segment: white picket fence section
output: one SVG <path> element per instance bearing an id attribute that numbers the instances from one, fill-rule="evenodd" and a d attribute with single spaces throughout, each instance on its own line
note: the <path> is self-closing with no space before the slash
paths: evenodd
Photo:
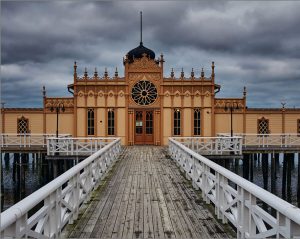
<path id="1" fill-rule="evenodd" d="M 80 155 L 81 156 L 90 155 L 107 145 L 116 139 L 117 138 L 89 137 L 80 137 L 76 138 L 68 137 L 59 137 L 61 138 L 49 137 L 51 138 L 47 138 L 47 155 L 50 156 L 56 155 L 71 156 L 76 156 Z"/>
<path id="2" fill-rule="evenodd" d="M 16 146 L 23 148 L 34 146 L 38 146 L 45 147 L 47 144 L 47 138 L 51 137 L 55 137 L 55 135 L 53 134 L 1 134 L 0 137 L 0 143 L 1 147 L 5 147 Z M 71 135 L 65 134 L 61 134 L 60 133 L 59 138 L 64 137 L 68 137 Z"/>
<path id="3" fill-rule="evenodd" d="M 300 134 L 287 133 L 285 134 L 240 134 L 236 133 L 238 134 L 234 134 L 234 136 L 241 137 L 243 138 L 243 148 L 250 147 L 268 148 L 272 147 L 289 148 L 294 147 L 292 148 L 299 147 L 300 149 Z M 218 134 L 219 137 L 230 137 L 230 134 L 222 133 L 223 134 Z"/>
<path id="4" fill-rule="evenodd" d="M 1 232 L 0 234 L 1 238 L 61 238 L 61 231 L 67 223 L 71 223 L 77 219 L 79 209 L 82 204 L 90 199 L 91 192 L 97 187 L 103 176 L 111 167 L 118 157 L 121 149 L 120 139 L 119 138 L 112 141 L 101 149 L 46 185 L 19 202 L 2 213 L 0 225 Z M 29 212 L 40 203 L 44 204 L 39 210 L 29 217 Z"/>
<path id="5" fill-rule="evenodd" d="M 194 151 L 200 154 L 205 155 L 242 155 L 242 137 L 238 136 L 232 137 L 224 136 L 222 137 L 173 137 L 173 139 L 189 148 Z"/>
<path id="6" fill-rule="evenodd" d="M 237 229 L 237 238 L 300 238 L 300 209 L 290 204 L 278 197 L 235 174 L 193 151 L 174 138 L 169 138 L 169 151 L 172 158 L 186 174 L 187 178 L 191 179 L 194 187 L 201 190 L 203 199 L 208 203 L 213 203 L 217 217 L 225 223 L 229 221 Z M 269 212 L 265 211 L 258 202 L 258 200 L 262 201 L 276 210 L 276 216 L 272 216 Z M 232 186 L 232 183 L 236 185 L 236 189 Z"/>

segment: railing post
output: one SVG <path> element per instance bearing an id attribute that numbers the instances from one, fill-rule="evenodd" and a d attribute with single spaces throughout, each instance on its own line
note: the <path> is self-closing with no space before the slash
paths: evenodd
<path id="1" fill-rule="evenodd" d="M 61 210 L 56 208 L 61 206 L 59 205 L 57 201 L 58 199 L 57 191 L 55 191 L 49 195 L 44 201 L 44 206 L 47 206 L 48 208 L 48 223 L 46 223 L 44 230 L 45 235 L 50 238 L 58 238 L 58 226 L 61 223 L 60 218 L 61 215 L 58 216 L 57 213 L 61 212 L 59 211 Z"/>
<path id="2" fill-rule="evenodd" d="M 80 173 L 79 173 L 75 175 L 72 180 L 72 184 L 74 185 L 73 194 L 74 199 L 73 210 L 73 214 L 71 222 L 72 224 L 74 220 L 77 220 L 79 212 L 80 193 Z"/>

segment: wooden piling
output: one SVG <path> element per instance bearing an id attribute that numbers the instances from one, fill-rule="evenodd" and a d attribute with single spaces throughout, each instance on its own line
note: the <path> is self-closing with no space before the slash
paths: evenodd
<path id="1" fill-rule="evenodd" d="M 269 156 L 267 153 L 263 153 L 262 156 L 262 164 L 263 180 L 263 185 L 265 190 L 268 190 L 268 156 Z"/>
<path id="2" fill-rule="evenodd" d="M 294 154 L 289 153 L 285 156 L 287 156 L 287 201 L 290 202 L 292 201 L 292 198 L 291 181 L 292 166 L 292 162 L 294 158 Z"/>
<path id="3" fill-rule="evenodd" d="M 270 155 L 272 156 L 271 161 L 271 194 L 272 192 L 275 196 L 276 194 L 276 163 L 275 154 Z"/>
<path id="4" fill-rule="evenodd" d="M 283 164 L 282 179 L 282 199 L 285 200 L 286 200 L 286 185 L 287 171 L 286 173 L 287 167 L 287 159 L 285 154 L 282 156 L 284 157 L 283 160 Z"/>
<path id="5" fill-rule="evenodd" d="M 244 154 L 243 161 L 243 177 L 248 180 L 249 180 L 249 162 L 250 154 Z"/>
<path id="6" fill-rule="evenodd" d="M 1 173 L 0 171 L 1 177 L 1 212 L 3 211 L 4 205 L 4 188 L 3 177 L 3 173 L 2 164 L 0 164 L 1 168 Z M 2 154 L 0 151 L 1 161 L 2 159 Z"/>
<path id="7" fill-rule="evenodd" d="M 298 176 L 297 191 L 297 205 L 299 209 L 300 207 L 300 156 L 298 152 L 298 170 L 297 174 Z"/>
<path id="8" fill-rule="evenodd" d="M 250 169 L 250 181 L 253 182 L 253 173 L 254 161 L 253 163 L 254 159 L 254 154 L 251 154 L 250 157 L 250 164 L 249 169 L 250 167 L 249 171 Z"/>

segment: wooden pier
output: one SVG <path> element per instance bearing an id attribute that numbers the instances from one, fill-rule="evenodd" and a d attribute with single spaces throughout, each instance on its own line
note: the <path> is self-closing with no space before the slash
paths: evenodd
<path id="1" fill-rule="evenodd" d="M 126 147 L 121 156 L 122 159 L 117 163 L 110 175 L 109 180 L 103 181 L 102 185 L 93 194 L 91 201 L 82 209 L 79 217 L 73 225 L 68 225 L 63 233 L 65 237 L 74 238 L 226 238 L 235 237 L 234 233 L 229 226 L 225 226 L 217 221 L 204 203 L 193 189 L 189 181 L 186 180 L 176 165 L 166 154 L 166 148 L 161 147 L 143 146 L 137 146 L 135 147 Z"/>

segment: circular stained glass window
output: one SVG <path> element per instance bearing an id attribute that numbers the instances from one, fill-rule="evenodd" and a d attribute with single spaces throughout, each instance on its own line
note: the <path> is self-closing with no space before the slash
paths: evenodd
<path id="1" fill-rule="evenodd" d="M 137 82 L 133 87 L 131 93 L 132 98 L 134 101 L 136 103 L 140 105 L 147 105 L 151 104 L 156 100 L 157 96 L 157 90 L 154 84 L 149 81 L 144 80 Z"/>

